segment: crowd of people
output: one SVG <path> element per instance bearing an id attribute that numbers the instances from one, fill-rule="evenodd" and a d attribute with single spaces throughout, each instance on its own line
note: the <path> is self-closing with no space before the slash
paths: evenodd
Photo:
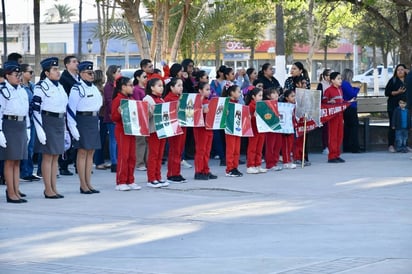
<path id="1" fill-rule="evenodd" d="M 253 137 L 244 138 L 247 144 L 246 174 L 257 174 L 286 169 L 294 169 L 303 162 L 305 166 L 311 165 L 303 137 L 295 134 L 258 133 L 255 113 L 257 101 L 272 100 L 294 105 L 296 101 L 296 88 L 311 89 L 309 74 L 300 61 L 292 65 L 291 74 L 282 86 L 274 76 L 271 63 L 264 63 L 260 70 L 254 68 L 242 69 L 236 73 L 233 68 L 222 65 L 217 69 L 216 78 L 210 83 L 206 72 L 195 68 L 193 59 L 186 59 L 171 66 L 163 63 L 163 73 L 155 68 L 151 60 L 143 59 L 131 79 L 121 75 L 120 66 L 110 65 L 105 73 L 101 70 L 94 70 L 94 64 L 89 61 L 79 62 L 75 56 L 66 56 L 63 61 L 66 70 L 60 75 L 58 58 L 52 57 L 41 61 L 42 70 L 39 81 L 34 85 L 32 66 L 23 63 L 21 54 L 12 53 L 4 64 L 0 74 L 2 78 L 0 97 L 0 159 L 3 164 L 1 176 L 7 185 L 6 198 L 8 203 L 26 203 L 25 194 L 20 191 L 19 181 L 43 180 L 44 186 L 43 196 L 47 199 L 60 199 L 65 197 L 57 189 L 57 176 L 73 176 L 68 166 L 73 163 L 79 179 L 79 190 L 81 194 L 95 194 L 101 192 L 92 185 L 92 169 L 107 169 L 116 174 L 116 191 L 141 190 L 134 177 L 135 170 L 147 173 L 147 187 L 159 188 L 166 187 L 171 183 L 184 183 L 189 181 L 180 174 L 182 166 L 191 167 L 185 160 L 191 153 L 194 160 L 194 180 L 212 180 L 218 177 L 210 171 L 209 157 L 219 157 L 221 166 L 226 166 L 225 173 L 226 177 L 239 177 L 244 175 L 239 169 L 242 138 L 228 134 L 223 130 L 208 130 L 204 127 L 183 127 L 183 134 L 168 138 L 160 138 L 156 135 L 153 113 L 155 104 L 178 101 L 182 93 L 197 93 L 201 95 L 203 116 L 209 113 L 209 99 L 216 97 L 228 97 L 230 102 L 249 105 Z M 325 124 L 322 131 L 322 145 L 328 156 L 328 163 L 345 163 L 341 156 L 341 144 L 345 152 L 359 153 L 360 149 L 358 139 L 358 123 L 356 99 L 360 87 L 351 84 L 353 73 L 349 68 L 340 73 L 326 68 L 321 75 L 318 87 L 322 92 L 322 104 L 337 104 L 348 103 L 347 109 L 334 117 Z M 385 93 L 388 97 L 388 111 L 391 123 L 388 139 L 390 147 L 396 145 L 396 151 L 404 151 L 406 147 L 405 126 L 410 127 L 409 116 L 405 114 L 404 81 L 406 74 L 398 64 L 394 76 L 387 85 Z M 147 102 L 149 111 L 150 136 L 131 136 L 124 133 L 120 104 L 122 100 L 135 100 Z M 166 179 L 162 178 L 161 167 L 167 157 L 167 170 Z M 110 163 L 106 163 L 104 146 L 108 143 Z M 39 165 L 34 175 L 34 157 Z"/>

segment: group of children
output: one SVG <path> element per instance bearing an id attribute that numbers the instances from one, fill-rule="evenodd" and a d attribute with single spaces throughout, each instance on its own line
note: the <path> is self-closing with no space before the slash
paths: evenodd
<path id="1" fill-rule="evenodd" d="M 228 97 L 230 103 L 239 103 L 239 99 L 249 106 L 253 136 L 248 138 L 247 157 L 247 164 L 246 173 L 251 174 L 265 173 L 269 170 L 278 171 L 285 169 L 295 169 L 296 165 L 293 160 L 293 149 L 297 144 L 295 134 L 269 133 L 258 133 L 256 119 L 256 102 L 263 100 L 272 100 L 295 104 L 295 91 L 286 89 L 280 95 L 280 90 L 276 88 L 263 89 L 259 87 L 250 86 L 247 93 L 242 93 L 239 86 L 232 84 L 224 87 L 221 96 Z M 170 78 L 165 86 L 161 78 L 152 78 L 146 84 L 144 101 L 148 103 L 150 135 L 147 139 L 148 147 L 147 178 L 147 186 L 155 188 L 167 187 L 171 183 L 184 183 L 188 181 L 181 175 L 181 158 L 184 148 L 186 136 L 186 130 L 183 126 L 183 134 L 163 139 L 159 139 L 156 133 L 153 114 L 155 104 L 167 102 L 178 101 L 183 92 L 183 83 L 182 78 Z M 118 145 L 117 190 L 141 189 L 134 182 L 134 169 L 136 160 L 135 149 L 135 137 L 124 135 L 121 116 L 120 99 L 130 99 L 133 92 L 132 80 L 126 77 L 121 77 L 116 80 L 116 88 L 113 96 L 112 113 L 113 120 L 116 124 L 116 137 Z M 193 128 L 195 144 L 195 154 L 194 161 L 195 169 L 194 180 L 206 180 L 218 178 L 211 172 L 208 164 L 213 140 L 213 131 L 201 126 Z M 226 149 L 226 177 L 240 177 L 244 175 L 238 170 L 241 144 L 241 137 L 225 133 Z M 329 163 L 345 162 L 340 157 L 340 146 L 342 142 L 342 115 L 336 115 L 329 123 L 329 145 L 330 153 L 328 159 Z M 341 79 L 339 72 L 331 73 L 331 87 L 324 92 L 321 102 L 329 104 L 342 103 Z M 203 116 L 207 114 L 209 110 L 208 106 L 211 93 L 210 83 L 200 82 L 197 86 L 197 91 L 202 96 Z M 169 145 L 168 150 L 167 180 L 162 179 L 161 173 L 162 159 L 167 141 Z M 294 79 L 296 87 L 306 87 L 305 78 L 299 78 Z M 262 155 L 265 146 L 265 152 L 266 168 L 262 167 Z M 280 165 L 280 155 L 282 155 L 282 165 Z"/>

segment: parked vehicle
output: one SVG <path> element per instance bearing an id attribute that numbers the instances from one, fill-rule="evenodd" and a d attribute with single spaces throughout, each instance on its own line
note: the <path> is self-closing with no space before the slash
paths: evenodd
<path id="1" fill-rule="evenodd" d="M 394 73 L 393 67 L 384 68 L 383 66 L 377 66 L 377 68 L 378 76 L 377 76 L 379 83 L 379 88 L 385 88 L 386 85 L 389 79 L 393 76 L 393 71 Z M 374 76 L 373 74 L 374 68 L 370 68 L 362 74 L 355 75 L 353 78 L 353 81 L 359 81 L 363 83 L 366 83 L 368 88 L 373 88 L 374 86 Z"/>

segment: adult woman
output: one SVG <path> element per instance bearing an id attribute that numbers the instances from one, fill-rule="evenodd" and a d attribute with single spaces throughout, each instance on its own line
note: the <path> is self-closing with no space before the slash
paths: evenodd
<path id="1" fill-rule="evenodd" d="M 35 143 L 35 151 L 42 154 L 42 160 L 41 169 L 45 188 L 44 193 L 45 198 L 53 199 L 64 198 L 58 193 L 56 183 L 57 177 L 58 159 L 59 155 L 64 153 L 65 126 L 65 115 L 68 99 L 67 95 L 63 87 L 59 82 L 60 74 L 57 57 L 46 58 L 41 62 L 42 72 L 40 77 L 41 81 L 35 86 L 32 104 L 34 120 L 37 135 L 37 139 Z"/>
<path id="2" fill-rule="evenodd" d="M 136 169 L 140 171 L 147 171 L 146 165 L 147 161 L 147 142 L 146 137 L 142 136 L 136 136 Z M 134 86 L 133 91 L 133 96 L 132 94 L 133 99 L 141 101 L 145 96 L 145 89 L 147 81 L 147 76 L 144 71 L 140 69 L 135 71 L 134 75 L 133 86 Z"/>
<path id="3" fill-rule="evenodd" d="M 111 162 L 111 172 L 115 173 L 117 165 L 117 145 L 115 137 L 115 125 L 111 118 L 111 110 L 112 98 L 114 90 L 114 82 L 116 78 L 120 77 L 121 74 L 120 67 L 116 65 L 110 65 L 106 72 L 107 81 L 104 87 L 104 101 L 105 109 L 104 122 L 109 132 L 109 151 Z"/>
<path id="4" fill-rule="evenodd" d="M 219 67 L 219 68 L 216 72 L 216 79 L 212 80 L 211 85 L 210 83 L 211 91 L 211 97 L 219 97 L 221 96 L 224 84 L 224 71 L 225 71 L 227 67 L 224 65 L 223 65 Z"/>
<path id="5" fill-rule="evenodd" d="M 94 162 L 96 166 L 96 170 L 97 169 L 103 170 L 109 167 L 111 167 L 105 164 L 104 152 L 104 145 L 106 141 L 106 138 L 108 134 L 108 130 L 106 124 L 105 122 L 104 124 L 105 107 L 104 102 L 103 104 L 99 111 L 99 123 L 100 139 L 102 147 L 100 149 L 96 149 L 94 156 Z M 98 89 L 102 97 L 104 96 L 104 90 L 105 76 L 102 70 L 95 70 L 94 73 L 94 79 L 93 83 Z"/>
<path id="6" fill-rule="evenodd" d="M 389 119 L 388 138 L 388 148 L 389 152 L 395 152 L 394 143 L 395 145 L 395 131 L 392 127 L 392 119 L 393 113 L 395 109 L 398 105 L 399 100 L 406 91 L 405 84 L 406 71 L 407 67 L 403 64 L 398 64 L 395 69 L 394 74 L 388 82 L 385 88 L 385 96 L 388 97 L 387 104 L 387 110 Z"/>
<path id="7" fill-rule="evenodd" d="M 295 62 L 291 67 L 291 76 L 286 79 L 284 87 L 285 90 L 291 90 L 295 91 L 297 87 L 296 85 L 297 79 L 303 77 L 304 81 L 306 84 L 305 88 L 310 90 L 310 82 L 307 70 L 306 70 L 301 62 Z M 303 153 L 303 136 L 301 136 L 296 138 L 293 153 L 295 164 L 301 164 Z M 304 159 L 305 161 L 305 165 L 307 166 L 311 165 L 308 158 L 307 147 L 308 142 L 306 139 L 305 146 L 305 155 Z"/>
<path id="8" fill-rule="evenodd" d="M 170 78 L 174 78 L 174 77 L 178 78 L 183 79 L 183 66 L 177 62 L 170 67 Z"/>
<path id="9" fill-rule="evenodd" d="M 183 68 L 184 71 L 182 81 L 183 79 L 183 92 L 186 93 L 196 93 L 195 86 L 195 81 L 193 76 L 194 66 L 194 61 L 191 59 L 184 59 L 181 64 Z"/>
<path id="10" fill-rule="evenodd" d="M 261 71 L 259 71 L 258 76 L 258 80 L 262 82 L 263 84 L 263 89 L 275 88 L 279 88 L 280 87 L 280 83 L 278 81 L 273 75 L 273 71 L 272 67 L 270 63 L 266 63 L 262 65 Z"/>
<path id="11" fill-rule="evenodd" d="M 41 179 L 33 174 L 34 168 L 33 159 L 33 155 L 35 135 L 35 130 L 31 113 L 30 114 L 30 125 L 31 123 L 30 132 L 30 139 L 28 143 L 28 158 L 20 161 L 20 178 L 24 181 L 38 181 Z M 33 71 L 32 67 L 28 64 L 20 64 L 22 74 L 21 83 L 27 93 L 29 102 L 31 102 L 33 97 L 34 86 L 35 85 L 31 82 L 33 78 Z"/>
<path id="12" fill-rule="evenodd" d="M 244 81 L 241 87 L 242 94 L 245 95 L 249 92 L 249 87 L 250 89 L 256 79 L 258 74 L 255 68 L 249 68 L 246 70 L 246 74 L 244 78 Z"/>
<path id="13" fill-rule="evenodd" d="M 78 150 L 76 164 L 80 181 L 80 194 L 88 194 L 99 193 L 99 191 L 93 188 L 91 184 L 91 177 L 93 161 L 93 156 L 95 149 L 101 148 L 98 126 L 98 116 L 99 110 L 102 105 L 102 98 L 100 92 L 93 83 L 94 78 L 93 63 L 89 61 L 84 61 L 79 64 L 78 68 L 80 77 L 80 82 L 72 87 L 69 97 L 68 110 L 69 114 L 67 119 L 70 132 L 75 140 L 74 145 Z"/>
<path id="14" fill-rule="evenodd" d="M 323 96 L 324 91 L 329 87 L 331 86 L 330 78 L 330 74 L 332 70 L 327 68 L 320 74 L 319 83 L 316 89 L 321 91 Z M 328 124 L 329 123 L 325 122 L 322 127 L 322 144 L 323 154 L 327 154 L 329 153 L 328 146 Z"/>
<path id="15" fill-rule="evenodd" d="M 357 102 L 353 101 L 344 112 L 343 116 L 344 120 L 344 128 L 343 147 L 343 151 L 346 152 L 359 153 L 360 151 L 358 135 L 358 127 L 359 121 L 357 113 Z M 341 86 L 343 94 L 343 101 L 349 101 L 354 98 L 356 98 L 358 94 L 360 89 L 360 85 L 356 86 L 356 87 L 352 85 L 353 71 L 350 69 L 345 69 L 342 73 L 342 84 Z"/>
<path id="16" fill-rule="evenodd" d="M 28 201 L 21 198 L 27 196 L 19 191 L 20 160 L 27 158 L 27 141 L 30 136 L 29 103 L 27 94 L 20 84 L 21 69 L 18 63 L 14 61 L 5 62 L 3 66 L 5 73 L 5 82 L 1 84 L 0 89 L 0 160 L 4 160 L 4 175 L 7 187 L 6 194 L 6 199 L 8 203 L 21 203 Z"/>

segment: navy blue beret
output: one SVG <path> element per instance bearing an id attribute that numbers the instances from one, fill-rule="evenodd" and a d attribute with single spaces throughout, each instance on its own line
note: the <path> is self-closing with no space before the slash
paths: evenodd
<path id="1" fill-rule="evenodd" d="M 54 57 L 50 57 L 45 59 L 40 62 L 41 65 L 43 70 L 45 70 L 51 68 L 53 66 L 58 66 L 58 58 Z"/>
<path id="2" fill-rule="evenodd" d="M 19 72 L 21 71 L 20 66 L 16 61 L 7 61 L 9 62 L 5 62 L 3 66 L 5 73 L 8 74 L 12 72 Z"/>
<path id="3" fill-rule="evenodd" d="M 86 70 L 93 70 L 93 62 L 89 61 L 83 61 L 79 63 L 78 67 L 78 71 L 80 72 Z"/>

